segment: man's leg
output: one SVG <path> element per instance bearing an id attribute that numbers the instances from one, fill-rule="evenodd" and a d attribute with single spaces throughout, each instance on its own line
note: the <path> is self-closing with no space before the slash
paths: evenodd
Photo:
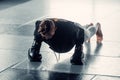
<path id="1" fill-rule="evenodd" d="M 100 23 L 98 23 L 94 26 L 92 25 L 87 28 L 86 30 L 85 28 L 85 41 L 89 40 L 90 42 L 90 38 L 95 34 L 96 34 L 98 44 L 99 42 L 100 44 L 103 39 L 103 36 Z"/>
<path id="2" fill-rule="evenodd" d="M 28 51 L 28 57 L 30 61 L 36 61 L 41 62 L 42 57 L 41 54 L 39 54 L 42 40 L 40 39 L 42 39 L 38 32 L 37 32 L 40 22 L 41 21 L 37 21 L 35 25 L 34 38 L 34 40 L 32 46 Z"/>

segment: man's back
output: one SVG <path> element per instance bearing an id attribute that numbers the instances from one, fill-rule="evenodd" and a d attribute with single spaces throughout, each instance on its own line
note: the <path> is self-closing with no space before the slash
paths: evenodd
<path id="1" fill-rule="evenodd" d="M 57 20 L 53 18 L 49 19 L 52 20 L 53 20 L 55 24 L 55 28 L 56 26 L 57 28 L 55 32 L 55 35 L 50 39 L 49 40 L 45 40 L 46 43 L 50 45 L 50 48 L 57 52 L 59 52 L 63 53 L 68 51 L 73 48 L 73 47 L 75 43 L 77 32 L 80 27 L 77 26 L 77 24 L 76 26 L 74 22 L 62 19 L 57 19 Z"/>

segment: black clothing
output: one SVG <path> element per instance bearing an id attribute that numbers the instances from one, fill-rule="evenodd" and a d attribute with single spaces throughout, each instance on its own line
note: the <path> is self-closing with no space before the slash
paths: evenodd
<path id="1" fill-rule="evenodd" d="M 50 47 L 50 48 L 56 52 L 61 53 L 67 52 L 72 49 L 75 44 L 83 44 L 84 38 L 84 30 L 78 26 L 73 23 L 75 22 L 67 21 L 61 19 L 57 21 L 55 21 L 53 20 L 55 24 L 55 25 L 57 28 L 55 34 L 52 38 L 53 39 L 47 39 L 49 40 L 42 39 L 41 35 L 37 32 L 39 25 L 41 21 L 37 21 L 36 24 L 36 28 L 34 33 L 35 39 L 36 41 L 41 43 L 43 41 L 47 43 Z"/>
<path id="2" fill-rule="evenodd" d="M 55 27 L 57 27 L 57 28 L 55 32 L 55 33 L 52 38 L 47 40 L 42 38 L 42 36 L 38 33 L 39 23 L 40 25 L 41 21 L 36 21 L 35 25 L 34 38 L 35 43 L 29 51 L 28 54 L 31 61 L 33 60 L 34 62 L 34 60 L 39 53 L 42 41 L 43 41 L 48 44 L 53 51 L 60 53 L 64 53 L 70 51 L 74 46 L 75 44 L 75 50 L 73 55 L 71 61 L 72 64 L 81 65 L 82 65 L 82 61 L 83 55 L 82 45 L 84 41 L 84 30 L 74 23 L 74 22 L 62 19 L 57 19 L 57 21 L 52 18 L 48 18 L 51 20 L 55 23 Z M 29 55 L 31 54 L 34 54 L 34 56 Z M 37 59 L 41 58 L 43 57 L 39 57 Z M 37 55 L 36 53 L 37 50 Z"/>

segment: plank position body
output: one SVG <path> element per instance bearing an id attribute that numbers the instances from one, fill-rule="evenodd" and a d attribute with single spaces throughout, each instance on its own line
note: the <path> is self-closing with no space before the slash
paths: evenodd
<path id="1" fill-rule="evenodd" d="M 71 21 L 63 19 L 55 18 L 46 18 L 46 19 L 38 21 L 36 21 L 35 26 L 34 37 L 34 41 L 31 48 L 28 51 L 28 56 L 31 62 L 32 61 L 41 61 L 42 57 L 42 55 L 40 53 L 41 44 L 43 41 L 48 44 L 53 51 L 60 53 L 64 53 L 69 51 L 75 46 L 74 54 L 72 56 L 71 61 L 70 59 L 71 64 L 76 65 L 83 65 L 83 56 L 84 58 L 83 51 L 83 45 L 84 41 L 90 41 L 90 39 L 95 33 L 96 35 L 98 44 L 99 42 L 100 44 L 103 39 L 103 35 L 101 30 L 101 26 L 100 23 L 98 23 L 94 26 L 92 23 L 88 25 L 84 26 L 82 26 L 78 23 Z"/>

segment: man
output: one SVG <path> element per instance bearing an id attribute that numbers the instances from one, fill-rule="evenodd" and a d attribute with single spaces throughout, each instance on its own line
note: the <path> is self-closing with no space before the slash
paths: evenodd
<path id="1" fill-rule="evenodd" d="M 41 44 L 43 41 L 48 44 L 53 51 L 60 53 L 64 53 L 70 51 L 73 47 L 75 44 L 75 50 L 73 55 L 70 61 L 72 63 L 70 64 L 79 65 L 83 65 L 83 56 L 84 58 L 83 51 L 83 45 L 84 41 L 89 40 L 90 42 L 90 39 L 95 33 L 97 37 L 97 42 L 100 43 L 101 43 L 101 42 L 103 38 L 102 31 L 101 32 L 101 27 L 100 23 L 97 23 L 95 27 L 94 27 L 92 23 L 88 25 L 84 26 L 84 27 L 79 24 L 68 20 L 55 18 L 48 18 L 40 21 L 36 21 L 34 35 L 34 42 L 31 48 L 29 49 L 28 54 L 30 61 L 41 61 L 42 57 L 43 56 L 39 53 L 41 45 Z"/>

